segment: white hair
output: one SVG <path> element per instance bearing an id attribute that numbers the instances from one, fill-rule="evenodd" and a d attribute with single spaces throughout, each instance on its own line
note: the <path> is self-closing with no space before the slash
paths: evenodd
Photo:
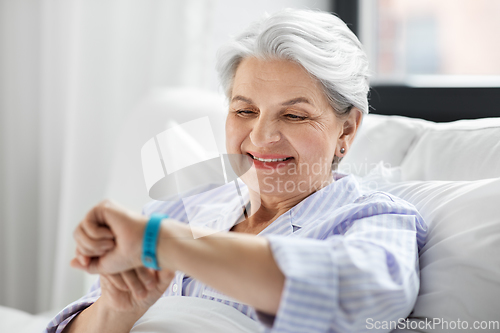
<path id="1" fill-rule="evenodd" d="M 320 82 L 332 107 L 338 115 L 348 114 L 352 107 L 359 108 L 365 115 L 369 110 L 368 101 L 369 82 L 368 63 L 367 57 L 359 40 L 341 19 L 329 13 L 310 10 L 286 9 L 263 18 L 251 25 L 243 32 L 221 48 L 218 53 L 217 60 L 217 68 L 222 86 L 228 98 L 230 99 L 235 72 L 243 59 L 249 57 L 256 57 L 262 59 L 284 59 L 293 61 L 299 64 L 310 74 Z"/>

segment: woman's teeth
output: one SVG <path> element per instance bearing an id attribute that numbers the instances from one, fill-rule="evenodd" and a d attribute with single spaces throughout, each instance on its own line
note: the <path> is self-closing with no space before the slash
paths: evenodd
<path id="1" fill-rule="evenodd" d="M 259 161 L 264 162 L 275 162 L 284 161 L 290 158 L 290 157 L 283 158 L 279 159 L 264 159 L 256 157 L 252 155 L 252 158 Z"/>

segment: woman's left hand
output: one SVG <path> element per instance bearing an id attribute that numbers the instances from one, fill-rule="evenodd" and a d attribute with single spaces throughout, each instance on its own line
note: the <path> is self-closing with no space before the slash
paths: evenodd
<path id="1" fill-rule="evenodd" d="M 175 273 L 167 270 L 155 271 L 144 267 L 140 267 L 122 273 L 107 275 L 101 275 L 101 304 L 105 305 L 109 311 L 114 311 L 118 313 L 142 316 L 162 295 L 170 284 L 171 280 L 175 277 Z"/>
<path id="2" fill-rule="evenodd" d="M 142 266 L 141 257 L 142 239 L 147 221 L 147 217 L 142 216 L 126 209 L 110 201 L 107 200 L 100 203 L 92 209 L 80 223 L 73 234 L 77 244 L 75 257 L 71 262 L 71 266 L 91 273 L 108 274 L 115 274 L 131 270 Z"/>

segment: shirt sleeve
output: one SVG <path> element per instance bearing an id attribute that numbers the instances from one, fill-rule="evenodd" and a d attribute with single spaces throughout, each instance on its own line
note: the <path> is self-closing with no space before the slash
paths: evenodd
<path id="1" fill-rule="evenodd" d="M 397 208 L 390 213 L 367 216 L 351 221 L 347 221 L 338 228 L 347 230 L 342 234 L 333 234 L 321 240 L 273 235 L 267 236 L 275 260 L 285 276 L 285 282 L 278 311 L 275 317 L 258 312 L 259 321 L 267 327 L 266 332 L 370 332 L 377 331 L 372 324 L 377 321 L 388 321 L 406 317 L 413 308 L 418 293 L 419 285 L 418 253 L 420 233 L 418 229 L 425 230 L 425 224 L 418 213 L 396 213 Z"/>
<path id="2" fill-rule="evenodd" d="M 48 333 L 58 333 L 62 332 L 72 319 L 81 312 L 91 305 L 100 297 L 101 293 L 100 283 L 100 279 L 97 279 L 90 289 L 89 293 L 78 300 L 70 304 L 57 314 L 47 326 L 45 332 Z"/>

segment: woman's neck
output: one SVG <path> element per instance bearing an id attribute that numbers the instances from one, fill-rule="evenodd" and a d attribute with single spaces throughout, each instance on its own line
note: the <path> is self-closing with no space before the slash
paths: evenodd
<path id="1" fill-rule="evenodd" d="M 307 197 L 321 189 L 322 188 L 314 188 L 309 191 L 290 194 L 287 196 L 280 196 L 258 193 L 249 188 L 250 204 L 250 211 L 246 213 L 248 216 L 247 220 L 248 225 L 257 228 L 261 225 L 268 225 Z M 328 182 L 323 182 L 324 187 L 334 181 L 332 176 Z"/>

